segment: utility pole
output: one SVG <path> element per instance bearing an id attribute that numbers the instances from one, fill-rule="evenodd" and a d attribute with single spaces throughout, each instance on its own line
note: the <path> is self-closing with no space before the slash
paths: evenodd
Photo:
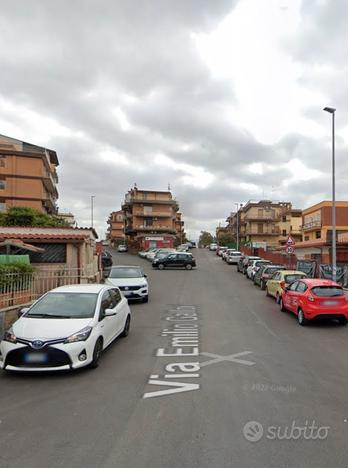
<path id="1" fill-rule="evenodd" d="M 93 229 L 94 225 L 94 200 L 95 196 L 93 194 L 91 197 L 91 226 Z"/>

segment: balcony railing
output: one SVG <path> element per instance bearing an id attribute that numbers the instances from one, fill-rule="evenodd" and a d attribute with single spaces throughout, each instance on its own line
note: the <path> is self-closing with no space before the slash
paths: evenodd
<path id="1" fill-rule="evenodd" d="M 154 225 L 150 226 L 140 225 L 135 225 L 131 226 L 127 226 L 125 229 L 125 232 L 128 233 L 140 231 L 149 232 L 161 232 L 176 233 L 176 229 L 172 228 L 174 227 L 162 226 Z"/>
<path id="2" fill-rule="evenodd" d="M 167 212 L 154 211 L 152 212 L 141 211 L 137 210 L 138 211 L 134 211 L 133 214 L 135 216 L 141 217 L 166 218 L 170 218 L 174 217 L 173 213 Z"/>
<path id="3" fill-rule="evenodd" d="M 306 231 L 314 229 L 321 228 L 322 226 L 322 222 L 320 221 L 310 221 L 312 222 L 304 223 L 302 227 L 303 231 Z"/>
<path id="4" fill-rule="evenodd" d="M 246 215 L 244 218 L 245 221 L 278 221 L 280 220 L 280 216 L 278 215 L 255 215 Z"/>
<path id="5" fill-rule="evenodd" d="M 260 232 L 260 231 L 252 229 L 246 229 L 245 233 L 246 235 L 250 235 L 271 236 L 279 236 L 281 235 L 281 231 L 279 230 L 264 230 Z"/>

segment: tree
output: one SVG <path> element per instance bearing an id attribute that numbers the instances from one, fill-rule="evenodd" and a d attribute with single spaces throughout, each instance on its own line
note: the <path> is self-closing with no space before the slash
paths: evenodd
<path id="1" fill-rule="evenodd" d="M 226 234 L 221 234 L 218 239 L 219 245 L 223 246 L 227 246 L 231 248 L 236 248 L 236 242 L 234 237 L 229 233 L 224 233 Z"/>
<path id="2" fill-rule="evenodd" d="M 199 246 L 204 247 L 214 242 L 214 238 L 213 237 L 209 232 L 205 231 L 201 231 L 199 239 Z"/>
<path id="3" fill-rule="evenodd" d="M 38 210 L 28 207 L 12 207 L 5 213 L 1 213 L 0 220 L 0 226 L 30 226 L 53 227 L 67 227 L 68 225 L 66 221 L 53 215 L 49 215 Z"/>

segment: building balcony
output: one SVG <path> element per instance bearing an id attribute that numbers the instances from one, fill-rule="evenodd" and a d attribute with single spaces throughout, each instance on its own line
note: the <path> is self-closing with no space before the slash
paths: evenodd
<path id="1" fill-rule="evenodd" d="M 270 216 L 264 215 L 260 216 L 256 215 L 246 215 L 244 218 L 245 221 L 250 221 L 269 222 L 271 221 L 275 222 L 280 220 L 281 219 L 279 215 Z"/>
<path id="2" fill-rule="evenodd" d="M 164 199 L 148 198 L 132 198 L 125 199 L 122 208 L 137 204 L 152 204 L 157 205 L 155 204 L 164 205 L 170 205 L 178 207 L 177 201 L 173 199 L 163 200 Z"/>
<path id="3" fill-rule="evenodd" d="M 172 227 L 162 226 L 155 226 L 157 225 L 149 226 L 139 225 L 135 225 L 133 226 L 129 226 L 125 228 L 125 233 L 145 232 L 154 233 L 168 233 L 175 234 L 176 230 Z"/>
<path id="4" fill-rule="evenodd" d="M 303 224 L 302 229 L 303 231 L 307 231 L 321 229 L 322 225 L 322 222 L 320 221 L 314 221 L 310 222 Z"/>
<path id="5" fill-rule="evenodd" d="M 246 229 L 245 234 L 251 236 L 249 235 L 256 236 L 280 236 L 281 234 L 280 230 L 269 231 L 265 230 L 261 232 L 251 229 Z"/>
<path id="6" fill-rule="evenodd" d="M 134 216 L 141 217 L 161 218 L 172 218 L 174 217 L 173 213 L 163 212 L 156 212 L 156 211 L 149 213 L 150 212 L 140 211 L 134 211 L 133 214 Z"/>
<path id="7" fill-rule="evenodd" d="M 54 194 L 55 197 L 58 198 L 58 194 L 56 186 L 56 183 L 52 174 L 46 171 L 45 172 L 42 180 L 45 188 L 48 192 Z"/>

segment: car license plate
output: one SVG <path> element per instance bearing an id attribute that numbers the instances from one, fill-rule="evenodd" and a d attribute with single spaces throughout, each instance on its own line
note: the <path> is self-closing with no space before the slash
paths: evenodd
<path id="1" fill-rule="evenodd" d="M 333 301 L 327 300 L 323 302 L 324 305 L 329 306 L 333 306 L 338 304 L 337 301 Z"/>
<path id="2" fill-rule="evenodd" d="M 24 360 L 25 362 L 29 364 L 34 363 L 45 363 L 48 361 L 48 357 L 46 353 L 29 353 L 25 355 Z"/>

